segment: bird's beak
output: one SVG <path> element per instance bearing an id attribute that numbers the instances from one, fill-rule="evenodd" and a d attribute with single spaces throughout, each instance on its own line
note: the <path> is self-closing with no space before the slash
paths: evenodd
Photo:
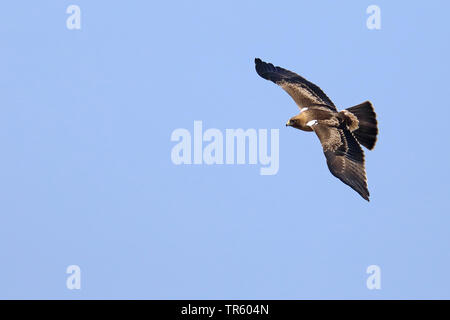
<path id="1" fill-rule="evenodd" d="M 290 121 L 286 122 L 286 127 L 289 126 L 290 126 Z"/>

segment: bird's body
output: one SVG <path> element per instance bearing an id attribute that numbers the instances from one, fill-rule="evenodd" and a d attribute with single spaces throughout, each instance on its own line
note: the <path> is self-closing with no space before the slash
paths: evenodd
<path id="1" fill-rule="evenodd" d="M 255 59 L 256 72 L 262 77 L 279 85 L 292 97 L 300 109 L 300 113 L 289 120 L 286 124 L 303 131 L 314 131 L 319 138 L 331 173 L 356 191 L 365 199 L 369 201 L 369 194 L 364 165 L 364 154 L 360 144 L 371 150 L 375 145 L 378 132 L 376 115 L 370 102 L 366 101 L 361 104 L 339 112 L 333 103 L 319 87 L 300 76 L 288 70 L 264 62 L 259 59 Z"/>
<path id="2" fill-rule="evenodd" d="M 304 107 L 298 115 L 291 118 L 286 124 L 287 126 L 291 126 L 300 130 L 312 132 L 314 130 L 307 124 L 311 121 L 318 120 L 324 121 L 325 120 L 331 120 L 336 117 L 337 113 L 330 110 L 326 110 L 325 108 L 310 108 Z"/>

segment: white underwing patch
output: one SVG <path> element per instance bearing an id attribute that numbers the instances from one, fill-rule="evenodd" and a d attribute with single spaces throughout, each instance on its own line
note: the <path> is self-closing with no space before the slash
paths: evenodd
<path id="1" fill-rule="evenodd" d="M 308 122 L 307 121 L 307 126 L 313 127 L 312 126 L 316 124 L 317 124 L 317 120 L 312 120 Z"/>

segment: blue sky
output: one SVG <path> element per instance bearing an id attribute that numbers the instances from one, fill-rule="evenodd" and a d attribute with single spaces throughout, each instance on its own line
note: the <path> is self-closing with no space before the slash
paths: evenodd
<path id="1" fill-rule="evenodd" d="M 125 3 L 78 1 L 5 2 L 0 11 L 0 32 L 3 46 L 0 55 L 1 106 L 0 111 L 0 195 L 0 298 L 79 299 L 118 298 L 157 299 L 337 299 L 450 298 L 449 167 L 449 104 L 447 100 L 450 49 L 448 20 L 449 4 L 444 1 L 430 1 L 424 4 L 407 1 L 279 1 L 165 2 L 133 1 Z M 376 149 L 366 154 L 370 204 L 330 174 L 319 143 L 315 135 L 284 127 L 285 122 L 299 111 L 289 96 L 278 87 L 256 75 L 253 62 L 255 56 L 292 70 L 320 86 L 340 109 L 371 99 L 378 115 L 380 134 Z M 179 127 L 193 131 L 193 120 L 202 120 L 204 128 L 280 129 L 280 167 L 277 175 L 261 176 L 256 165 L 174 165 L 171 160 L 171 133 Z M 81 7 L 81 30 L 66 29 L 66 8 L 73 3 Z M 381 8 L 381 30 L 366 29 L 366 8 L 373 3 Z M 66 267 L 75 264 L 81 267 L 81 291 L 66 288 Z M 366 289 L 366 267 L 377 264 L 381 269 L 381 290 Z"/>

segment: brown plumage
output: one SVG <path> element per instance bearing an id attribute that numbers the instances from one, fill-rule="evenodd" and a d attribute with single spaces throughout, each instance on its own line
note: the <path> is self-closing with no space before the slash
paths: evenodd
<path id="1" fill-rule="evenodd" d="M 314 131 L 321 142 L 330 172 L 336 177 L 359 193 L 363 198 L 369 201 L 369 194 L 366 177 L 364 153 L 360 144 L 370 150 L 374 148 L 376 142 L 378 131 L 376 116 L 372 104 L 368 101 L 342 111 L 338 111 L 333 103 L 319 87 L 293 72 L 255 58 L 255 67 L 258 74 L 263 78 L 271 81 L 282 87 L 293 99 L 300 109 L 300 113 L 289 120 L 286 125 L 305 131 Z"/>

